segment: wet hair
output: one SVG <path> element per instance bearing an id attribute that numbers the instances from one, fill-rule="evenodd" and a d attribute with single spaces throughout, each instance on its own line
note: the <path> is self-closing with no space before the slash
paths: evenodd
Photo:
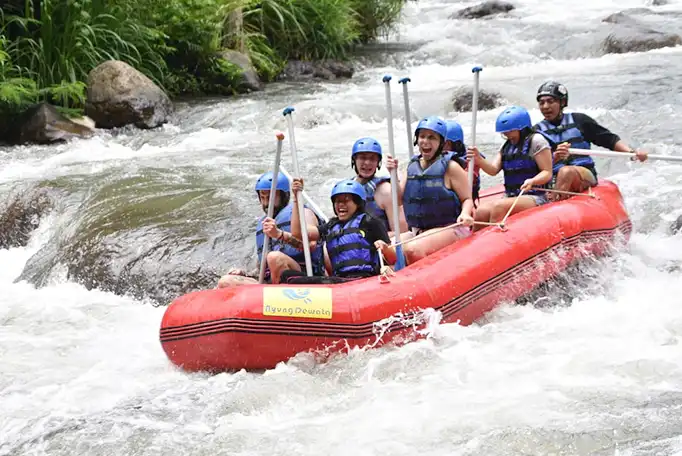
<path id="1" fill-rule="evenodd" d="M 466 154 L 466 148 L 464 144 L 461 140 L 454 141 L 448 140 L 444 141 L 446 143 L 450 142 L 452 144 L 452 148 L 449 150 L 456 153 L 459 155 Z"/>
<path id="2" fill-rule="evenodd" d="M 279 190 L 277 191 L 281 192 L 281 205 L 282 207 L 286 207 L 289 203 L 290 201 L 290 197 L 291 193 L 290 192 L 286 192 Z"/>
<path id="3" fill-rule="evenodd" d="M 535 130 L 531 127 L 525 127 L 519 131 L 520 135 L 519 144 L 523 144 L 527 138 L 534 133 L 535 133 Z"/>

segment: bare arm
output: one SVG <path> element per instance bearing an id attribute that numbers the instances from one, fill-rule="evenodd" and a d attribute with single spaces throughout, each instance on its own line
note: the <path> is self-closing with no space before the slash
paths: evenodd
<path id="1" fill-rule="evenodd" d="M 540 171 L 537 175 L 533 177 L 533 185 L 543 185 L 549 182 L 552 178 L 552 154 L 551 149 L 547 147 L 538 152 L 534 157 L 535 160 L 540 170 Z"/>
<path id="2" fill-rule="evenodd" d="M 500 171 L 502 167 L 501 159 L 501 155 L 500 153 L 494 158 L 490 160 L 483 158 L 480 154 L 477 147 L 472 147 L 468 149 L 467 158 L 473 155 L 475 158 L 475 165 L 477 166 L 487 174 L 493 176 L 497 175 Z"/>
<path id="3" fill-rule="evenodd" d="M 472 190 L 468 182 L 468 175 L 458 164 L 453 161 L 450 161 L 446 173 L 447 180 L 446 182 L 446 186 L 455 192 L 462 204 L 462 214 L 471 217 L 473 216 L 473 209 Z"/>
<path id="4" fill-rule="evenodd" d="M 407 170 L 401 173 L 398 168 L 398 160 L 387 154 L 386 161 L 386 166 L 389 172 L 393 169 L 397 170 L 398 181 L 397 185 L 398 193 L 397 191 L 398 201 L 398 206 L 403 206 L 403 196 L 405 188 L 405 184 L 407 179 Z"/>
<path id="5" fill-rule="evenodd" d="M 300 218 L 297 201 L 297 193 L 303 190 L 303 184 L 302 179 L 294 179 L 292 183 L 292 206 L 291 229 L 291 233 L 293 237 L 300 240 L 302 237 L 300 222 Z M 308 236 L 308 240 L 311 242 L 319 240 L 320 236 L 317 224 L 317 219 L 312 211 L 306 208 L 305 213 Z"/>
<path id="6" fill-rule="evenodd" d="M 390 182 L 382 182 L 376 189 L 374 195 L 375 201 L 378 207 L 385 211 L 389 224 L 390 231 L 395 231 L 394 223 L 393 210 L 391 194 L 391 187 Z M 408 229 L 407 224 L 401 202 L 403 200 L 399 195 L 399 206 L 398 211 L 400 227 L 399 226 L 400 232 L 406 232 Z M 390 232 L 389 236 L 393 234 Z"/>

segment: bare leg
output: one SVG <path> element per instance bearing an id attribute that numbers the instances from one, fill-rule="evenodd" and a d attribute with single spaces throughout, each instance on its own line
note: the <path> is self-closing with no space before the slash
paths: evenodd
<path id="1" fill-rule="evenodd" d="M 594 176 L 588 169 L 580 166 L 563 166 L 559 171 L 557 175 L 556 182 L 554 186 L 555 190 L 574 192 L 582 192 L 592 186 L 594 181 Z M 571 195 L 565 195 L 549 192 L 548 198 L 552 201 L 557 201 L 567 199 Z"/>
<path id="2" fill-rule="evenodd" d="M 419 235 L 412 241 L 404 245 L 404 252 L 408 264 L 411 264 L 469 235 L 467 227 L 459 226 L 447 229 L 434 234 L 428 234 L 443 227 L 435 228 L 424 232 Z"/>
<path id="3" fill-rule="evenodd" d="M 475 215 L 474 219 L 478 222 L 490 222 L 491 213 L 491 209 L 496 203 L 496 201 L 492 202 L 488 202 L 483 204 L 475 210 Z M 474 224 L 473 231 L 475 232 L 486 227 L 485 225 L 478 225 Z"/>
<path id="4" fill-rule="evenodd" d="M 396 249 L 392 243 L 384 252 L 385 264 L 395 264 L 397 260 Z M 400 237 L 402 243 L 409 239 L 416 237 L 412 231 L 401 232 Z M 391 237 L 391 241 L 393 242 L 393 238 Z"/>
<path id="5" fill-rule="evenodd" d="M 302 271 L 300 265 L 290 257 L 278 251 L 268 252 L 267 260 L 266 259 L 271 276 L 271 283 L 276 284 L 280 283 L 280 278 L 283 271 L 290 269 L 298 271 Z"/>
<path id="6" fill-rule="evenodd" d="M 498 223 L 502 221 L 511 207 L 514 203 L 517 197 L 507 197 L 495 202 L 490 211 L 490 223 Z M 536 200 L 530 196 L 523 195 L 518 197 L 518 201 L 514 207 L 510 215 L 518 213 L 524 210 L 532 208 L 536 206 Z"/>
<path id="7" fill-rule="evenodd" d="M 227 274 L 219 279 L 217 286 L 217 288 L 228 288 L 237 287 L 245 285 L 249 285 L 258 284 L 258 281 L 250 277 L 246 277 L 241 275 Z"/>

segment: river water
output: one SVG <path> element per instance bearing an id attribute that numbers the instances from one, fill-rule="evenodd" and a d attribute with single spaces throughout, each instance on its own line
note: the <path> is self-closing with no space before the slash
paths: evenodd
<path id="1" fill-rule="evenodd" d="M 122 236 L 128 249 L 144 250 L 159 240 L 158 226 L 208 226 L 204 238 L 219 237 L 227 248 L 216 261 L 220 267 L 243 264 L 251 251 L 252 225 L 260 210 L 252 191 L 253 180 L 271 164 L 275 130 L 285 128 L 281 109 L 293 105 L 301 165 L 309 193 L 331 214 L 327 197 L 334 180 L 350 175 L 349 152 L 354 138 L 371 134 L 387 145 L 382 74 L 393 73 L 396 154 L 406 158 L 405 125 L 397 78 L 409 75 L 413 117 L 434 114 L 457 118 L 469 133 L 472 113 L 452 113 L 448 100 L 455 87 L 471 85 L 471 66 L 482 64 L 481 88 L 500 92 L 508 102 L 528 106 L 534 121 L 540 119 L 533 94 L 543 80 L 556 77 L 569 87 L 571 108 L 589 114 L 633 144 L 660 154 L 681 153 L 682 47 L 618 55 L 600 55 L 599 43 L 607 26 L 601 19 L 622 9 L 647 6 L 662 14 L 653 20 L 655 28 L 679 28 L 682 2 L 653 7 L 638 0 L 548 2 L 520 0 L 511 15 L 480 21 L 450 20 L 448 16 L 469 3 L 422 0 L 407 5 L 402 23 L 388 41 L 404 43 L 404 52 L 376 56 L 349 81 L 300 85 L 276 83 L 258 95 L 180 104 L 174 122 L 154 131 L 120 130 L 59 146 L 0 149 L 0 196 L 34 184 L 58 187 L 64 196 L 23 247 L 0 251 L 0 455 L 349 455 L 520 455 L 682 455 L 682 236 L 671 236 L 666 228 L 682 211 L 682 165 L 663 162 L 641 164 L 617 159 L 597 161 L 600 173 L 619 184 L 635 228 L 630 244 L 612 257 L 595 261 L 579 270 L 583 276 L 552 285 L 538 299 L 553 306 L 502 306 L 473 326 L 435 325 L 429 338 L 400 347 L 355 351 L 318 365 L 306 354 L 263 374 L 185 374 L 168 363 L 157 338 L 164 307 L 143 295 L 137 298 L 79 284 L 58 260 L 35 280 L 14 280 L 31 276 L 34 258 L 60 251 L 90 218 L 120 234 L 116 216 L 144 209 L 133 235 Z M 477 144 L 492 152 L 503 140 L 493 131 L 498 109 L 478 113 Z M 177 196 L 196 205 L 154 216 L 151 201 Z"/>

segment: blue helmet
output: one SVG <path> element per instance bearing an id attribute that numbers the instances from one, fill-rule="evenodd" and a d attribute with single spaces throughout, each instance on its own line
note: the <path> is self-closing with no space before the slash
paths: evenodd
<path id="1" fill-rule="evenodd" d="M 364 152 L 375 153 L 379 155 L 379 160 L 383 159 L 382 158 L 382 149 L 380 143 L 376 139 L 369 137 L 365 137 L 357 140 L 354 144 L 352 150 L 352 156 L 353 158 L 356 154 Z"/>
<path id="2" fill-rule="evenodd" d="M 335 196 L 342 194 L 350 194 L 358 196 L 363 202 L 366 201 L 366 194 L 364 189 L 362 185 L 358 182 L 352 179 L 344 179 L 346 180 L 339 181 L 333 188 L 331 192 L 331 198 L 333 202 Z"/>
<path id="3" fill-rule="evenodd" d="M 431 130 L 439 134 L 444 140 L 447 135 L 447 126 L 444 120 L 437 116 L 430 116 L 420 120 L 415 130 L 415 136 L 418 136 L 420 129 L 426 129 Z"/>
<path id="4" fill-rule="evenodd" d="M 464 142 L 463 130 L 460 124 L 453 120 L 449 120 L 445 122 L 447 127 L 446 140 L 454 142 L 459 141 Z"/>
<path id="5" fill-rule="evenodd" d="M 497 117 L 496 124 L 496 132 L 503 133 L 531 127 L 531 119 L 528 111 L 524 108 L 516 106 L 511 106 L 504 109 L 504 111 Z"/>
<path id="6" fill-rule="evenodd" d="M 271 190 L 273 172 L 266 172 L 259 177 L 256 183 L 255 188 L 256 191 L 267 190 Z M 290 191 L 290 183 L 286 176 L 282 172 L 278 172 L 276 190 L 278 190 L 289 193 Z"/>

